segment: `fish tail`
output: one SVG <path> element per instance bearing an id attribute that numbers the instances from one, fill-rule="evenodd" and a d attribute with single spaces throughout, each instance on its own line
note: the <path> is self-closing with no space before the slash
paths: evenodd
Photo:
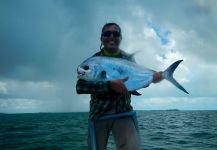
<path id="1" fill-rule="evenodd" d="M 178 66 L 183 60 L 179 60 L 175 62 L 166 69 L 163 73 L 163 77 L 169 81 L 173 84 L 178 88 L 184 92 L 188 94 L 189 94 L 177 81 L 173 78 L 173 74 L 175 70 Z"/>

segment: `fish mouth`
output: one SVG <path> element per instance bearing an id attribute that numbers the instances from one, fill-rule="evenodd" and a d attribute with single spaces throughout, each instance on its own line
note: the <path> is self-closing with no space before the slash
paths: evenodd
<path id="1" fill-rule="evenodd" d="M 77 73 L 78 76 L 77 77 L 79 78 L 85 75 L 85 71 L 84 73 L 83 68 L 79 67 L 78 66 Z"/>
<path id="2" fill-rule="evenodd" d="M 78 72 L 77 74 L 77 78 L 81 78 L 86 74 L 83 72 Z"/>
<path id="3" fill-rule="evenodd" d="M 85 72 L 78 72 L 78 75 L 81 76 L 85 75 Z"/>

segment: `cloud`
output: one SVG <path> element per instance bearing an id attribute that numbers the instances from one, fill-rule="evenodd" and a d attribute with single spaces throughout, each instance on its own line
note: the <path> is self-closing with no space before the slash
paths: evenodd
<path id="1" fill-rule="evenodd" d="M 15 78 L 18 80 L 46 80 L 51 79 L 58 74 L 58 69 L 61 64 L 59 61 L 59 49 L 62 39 L 67 31 L 67 22 L 68 24 L 67 14 L 59 7 L 50 1 L 43 2 L 25 1 L 20 2 L 9 2 L 3 1 L 1 5 L 1 16 L 0 35 L 1 33 L 0 42 L 1 53 L 0 57 L 1 77 L 8 78 Z"/>
<path id="2" fill-rule="evenodd" d="M 0 93 L 4 94 L 7 93 L 6 83 L 2 82 L 0 82 Z"/>
<path id="3" fill-rule="evenodd" d="M 30 98 L 38 99 L 43 98 L 48 100 L 50 99 L 54 99 L 56 96 L 57 92 L 59 89 L 57 85 L 57 82 L 56 84 L 52 82 L 36 82 L 30 81 L 22 82 L 24 81 L 19 81 L 13 80 L 15 81 L 7 81 L 1 82 L 1 88 L 0 97 L 15 98 L 25 98 L 32 99 Z"/>
<path id="4" fill-rule="evenodd" d="M 0 110 L 5 113 L 11 113 L 24 112 L 28 113 L 29 112 L 39 112 L 40 108 L 41 102 L 33 99 L 0 99 Z"/>

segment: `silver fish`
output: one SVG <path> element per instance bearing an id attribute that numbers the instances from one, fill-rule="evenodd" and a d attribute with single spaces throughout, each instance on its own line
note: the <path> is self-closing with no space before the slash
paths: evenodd
<path id="1" fill-rule="evenodd" d="M 128 91 L 134 91 L 135 95 L 142 95 L 138 93 L 137 94 L 136 90 L 148 87 L 152 82 L 155 71 L 142 66 L 133 62 L 129 61 L 125 59 L 109 57 L 101 56 L 97 56 L 86 59 L 83 63 L 78 66 L 77 71 L 78 77 L 79 79 L 83 79 L 89 81 L 108 81 L 116 79 L 122 79 L 128 76 L 128 80 L 124 82 L 125 86 L 127 87 Z M 168 67 L 163 73 L 163 78 L 168 80 L 178 88 L 184 92 L 188 94 L 189 94 L 173 77 L 173 73 L 177 67 L 183 60 L 178 60 Z"/>

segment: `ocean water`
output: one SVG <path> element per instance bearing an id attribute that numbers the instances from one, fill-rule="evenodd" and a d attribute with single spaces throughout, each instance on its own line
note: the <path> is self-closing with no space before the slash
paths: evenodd
<path id="1" fill-rule="evenodd" d="M 37 113 L 35 114 L 0 114 L 0 149 L 3 150 L 56 150 L 87 150 L 87 125 L 88 113 Z M 217 111 L 137 111 L 139 126 L 142 149 L 147 150 L 217 150 Z M 112 136 L 110 136 L 107 149 L 115 149 L 115 145 Z"/>

